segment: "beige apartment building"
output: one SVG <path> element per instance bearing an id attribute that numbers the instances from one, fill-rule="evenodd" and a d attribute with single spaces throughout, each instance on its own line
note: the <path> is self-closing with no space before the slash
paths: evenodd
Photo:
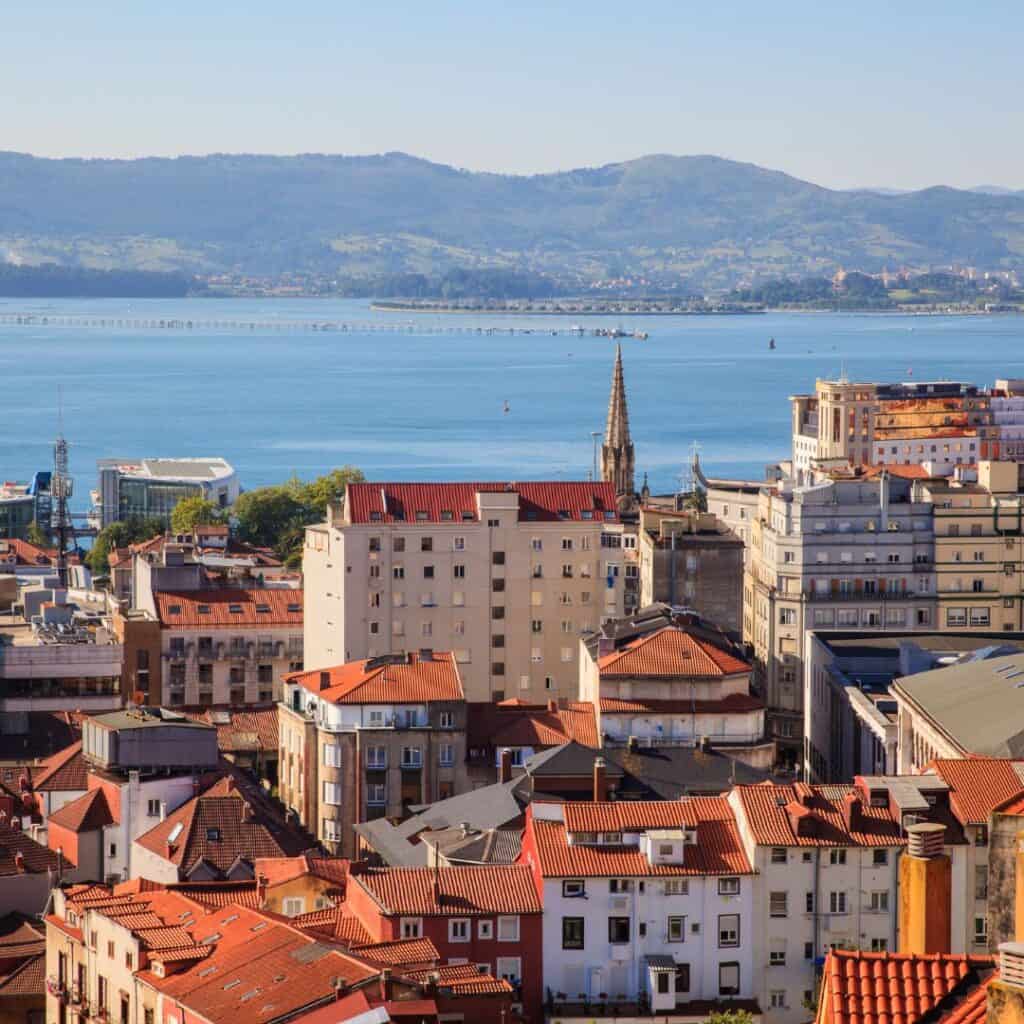
<path id="1" fill-rule="evenodd" d="M 521 483 L 364 483 L 348 485 L 343 501 L 329 509 L 326 523 L 307 528 L 303 561 L 306 609 L 304 655 L 306 669 L 320 669 L 356 660 L 427 648 L 453 651 L 469 702 L 519 698 L 534 702 L 576 697 L 579 635 L 624 612 L 623 529 L 613 484 L 600 482 Z"/>
<path id="2" fill-rule="evenodd" d="M 1018 492 L 1019 467 L 1017 463 L 980 461 L 977 483 L 931 482 L 922 486 L 922 492 L 934 507 L 936 593 L 938 600 L 938 625 L 941 629 L 1016 632 L 1024 629 L 1024 549 L 1022 496 Z"/>
<path id="3" fill-rule="evenodd" d="M 315 671 L 298 672 L 285 677 L 283 698 L 279 706 L 279 791 L 281 800 L 299 816 L 300 821 L 335 855 L 356 857 L 352 825 L 379 817 L 406 818 L 413 806 L 434 803 L 470 789 L 466 766 L 466 706 L 458 666 L 450 652 L 422 651 L 405 655 L 389 655 Z"/>

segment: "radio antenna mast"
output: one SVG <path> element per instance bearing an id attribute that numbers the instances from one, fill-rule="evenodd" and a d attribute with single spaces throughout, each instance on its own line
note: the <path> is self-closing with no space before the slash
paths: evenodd
<path id="1" fill-rule="evenodd" d="M 61 386 L 58 384 L 58 432 L 54 447 L 54 469 L 51 487 L 52 498 L 54 503 L 52 528 L 56 536 L 57 548 L 57 570 L 62 588 L 67 586 L 67 553 L 69 542 L 74 540 L 74 531 L 68 504 L 73 491 L 73 482 L 69 473 L 68 444 L 63 435 L 63 408 Z"/>

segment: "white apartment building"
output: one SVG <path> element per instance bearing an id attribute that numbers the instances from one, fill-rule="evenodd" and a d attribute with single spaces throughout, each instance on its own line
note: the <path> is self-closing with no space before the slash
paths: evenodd
<path id="1" fill-rule="evenodd" d="M 808 629 L 926 630 L 933 627 L 935 615 L 934 542 L 931 505 L 914 501 L 910 481 L 886 476 L 871 480 L 839 480 L 800 488 L 784 483 L 762 489 L 757 518 L 753 525 L 750 564 L 744 581 L 744 639 L 754 646 L 757 673 L 768 708 L 768 727 L 779 745 L 783 759 L 798 764 L 803 723 L 803 636 Z"/>
<path id="2" fill-rule="evenodd" d="M 573 699 L 578 685 L 578 636 L 623 611 L 623 529 L 612 484 L 586 483 L 349 484 L 342 503 L 329 509 L 327 523 L 307 528 L 303 564 L 307 608 L 304 651 L 306 668 L 314 669 L 427 647 L 455 652 L 468 701 Z"/>
<path id="3" fill-rule="evenodd" d="M 612 1005 L 645 1001 L 660 1019 L 685 1018 L 688 1003 L 752 998 L 756 990 L 754 903 L 756 878 L 740 839 L 732 810 L 724 798 L 692 798 L 684 801 L 550 804 L 535 802 L 529 808 L 522 860 L 532 867 L 541 889 L 544 908 L 544 984 L 557 1007 L 587 1005 L 587 1020 L 612 1019 Z"/>

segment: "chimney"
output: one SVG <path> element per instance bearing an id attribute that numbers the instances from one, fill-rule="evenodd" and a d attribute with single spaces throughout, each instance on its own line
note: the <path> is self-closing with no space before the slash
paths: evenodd
<path id="1" fill-rule="evenodd" d="M 252 822 L 255 816 L 252 805 L 247 801 L 243 801 L 242 820 L 245 822 Z"/>
<path id="2" fill-rule="evenodd" d="M 470 834 L 471 827 L 469 822 L 464 821 L 459 823 L 459 827 L 461 832 L 462 837 L 465 838 Z"/>
<path id="3" fill-rule="evenodd" d="M 924 955 L 951 952 L 951 861 L 943 852 L 945 827 L 939 823 L 919 822 L 906 827 L 908 847 L 899 864 L 899 922 L 900 952 Z"/>
<path id="4" fill-rule="evenodd" d="M 257 906 L 262 907 L 265 900 L 268 887 L 268 881 L 267 876 L 261 873 L 256 877 L 256 886 Z"/>
<path id="5" fill-rule="evenodd" d="M 386 1002 L 390 1001 L 392 997 L 392 981 L 390 968 L 385 967 L 380 970 L 380 987 L 381 999 Z"/>
<path id="6" fill-rule="evenodd" d="M 26 869 L 24 855 L 21 850 L 16 850 L 14 856 L 14 861 L 16 869 L 18 873 L 25 873 Z"/>
<path id="7" fill-rule="evenodd" d="M 844 823 L 848 832 L 861 831 L 863 827 L 862 804 L 860 797 L 852 791 L 844 797 L 842 811 Z"/>
<path id="8" fill-rule="evenodd" d="M 998 975 L 990 981 L 987 989 L 986 1024 L 1004 1024 L 1021 1021 L 1024 1017 L 1024 942 L 1005 942 L 998 945 Z"/>
<path id="9" fill-rule="evenodd" d="M 605 760 L 601 757 L 596 757 L 593 763 L 593 790 L 592 799 L 596 802 L 602 802 L 608 799 L 607 773 Z"/>
<path id="10" fill-rule="evenodd" d="M 167 806 L 166 801 L 160 801 L 159 806 L 159 820 L 163 822 L 166 818 L 167 812 Z"/>
<path id="11" fill-rule="evenodd" d="M 501 748 L 500 755 L 499 782 L 503 783 L 510 782 L 512 775 L 512 751 L 508 748 Z"/>
<path id="12" fill-rule="evenodd" d="M 549 699 L 547 703 L 547 711 L 550 713 L 557 713 L 559 709 L 557 700 L 553 699 Z"/>

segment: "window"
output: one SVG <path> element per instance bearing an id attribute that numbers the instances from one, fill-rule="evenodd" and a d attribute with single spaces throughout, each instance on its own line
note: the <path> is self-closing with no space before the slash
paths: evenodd
<path id="1" fill-rule="evenodd" d="M 684 879 L 668 879 L 664 884 L 664 895 L 684 895 L 688 894 L 688 880 Z"/>
<path id="2" fill-rule="evenodd" d="M 614 944 L 624 944 L 630 942 L 630 918 L 626 917 L 608 917 L 608 931 L 609 943 Z"/>
<path id="3" fill-rule="evenodd" d="M 847 911 L 847 894 L 843 891 L 832 891 L 829 895 L 829 903 L 830 913 L 835 914 L 845 914 Z"/>
<path id="4" fill-rule="evenodd" d="M 814 960 L 814 950 L 813 943 L 808 941 L 804 943 L 804 960 Z"/>
<path id="5" fill-rule="evenodd" d="M 505 662 L 496 661 L 491 663 L 491 674 L 497 676 L 503 676 L 505 673 Z"/>
<path id="6" fill-rule="evenodd" d="M 394 552 L 399 553 L 403 553 L 405 550 L 405 538 L 400 536 L 393 537 L 392 547 Z"/>
<path id="7" fill-rule="evenodd" d="M 564 898 L 579 898 L 585 896 L 585 882 L 581 879 L 565 879 L 562 883 L 562 894 Z"/>
<path id="8" fill-rule="evenodd" d="M 870 946 L 871 952 L 880 953 L 888 951 L 888 943 L 886 938 L 872 938 Z"/>
<path id="9" fill-rule="evenodd" d="M 513 984 L 518 984 L 521 980 L 521 959 L 518 957 L 498 957 L 496 961 L 496 974 L 501 979 L 506 980 Z"/>
<path id="10" fill-rule="evenodd" d="M 506 608 L 502 605 L 497 606 L 493 606 L 491 610 L 491 616 L 492 620 L 504 620 Z"/>
<path id="11" fill-rule="evenodd" d="M 400 918 L 400 934 L 402 939 L 422 938 L 422 918 Z"/>
<path id="12" fill-rule="evenodd" d="M 423 536 L 421 539 L 421 552 L 433 552 L 433 540 L 431 536 Z"/>
<path id="13" fill-rule="evenodd" d="M 450 919 L 448 923 L 448 938 L 449 942 L 469 942 L 471 937 L 471 921 L 467 918 L 459 918 L 457 919 Z"/>
<path id="14" fill-rule="evenodd" d="M 977 945 L 987 945 L 987 920 L 985 916 L 978 915 L 974 917 L 973 942 Z"/>
<path id="15" fill-rule="evenodd" d="M 772 864 L 783 864 L 787 863 L 787 849 L 784 847 L 776 847 L 771 849 L 771 856 L 770 860 Z"/>
<path id="16" fill-rule="evenodd" d="M 341 744 L 325 744 L 323 748 L 323 762 L 326 767 L 341 768 Z"/>
<path id="17" fill-rule="evenodd" d="M 113 959 L 115 955 L 115 943 L 112 941 L 107 941 L 107 956 L 109 959 Z"/>
<path id="18" fill-rule="evenodd" d="M 888 851 L 885 849 L 875 849 L 873 852 L 873 866 L 883 866 L 888 864 Z"/>
<path id="19" fill-rule="evenodd" d="M 453 744 L 441 744 L 439 752 L 439 765 L 443 767 L 451 767 L 454 763 Z"/>
<path id="20" fill-rule="evenodd" d="M 465 550 L 465 537 L 459 536 L 453 538 L 453 550 L 457 551 L 461 551 Z"/>
<path id="21" fill-rule="evenodd" d="M 718 895 L 738 895 L 740 891 L 740 879 L 737 877 L 721 877 L 718 881 Z"/>
<path id="22" fill-rule="evenodd" d="M 482 940 L 493 940 L 493 921 L 487 919 L 478 921 L 478 938 Z"/>
<path id="23" fill-rule="evenodd" d="M 889 906 L 889 893 L 887 890 L 871 891 L 869 907 L 872 912 L 888 912 Z"/>
<path id="24" fill-rule="evenodd" d="M 466 575 L 466 565 L 457 562 L 453 567 L 453 577 L 457 579 L 464 579 Z"/>
<path id="25" fill-rule="evenodd" d="M 572 662 L 574 657 L 574 649 L 571 647 L 561 647 L 561 661 L 564 663 Z"/>
<path id="26" fill-rule="evenodd" d="M 573 550 L 573 542 L 572 538 L 561 538 L 561 549 L 564 551 L 569 551 Z"/>
<path id="27" fill-rule="evenodd" d="M 811 891 L 807 891 L 805 897 L 805 912 L 812 915 L 815 911 L 815 893 Z"/>
<path id="28" fill-rule="evenodd" d="M 418 747 L 403 747 L 401 755 L 401 766 L 419 768 L 422 764 L 422 750 Z"/>
<path id="29" fill-rule="evenodd" d="M 774 948 L 769 951 L 769 966 L 785 966 L 786 962 L 786 953 L 784 948 Z"/>
<path id="30" fill-rule="evenodd" d="M 667 937 L 669 942 L 685 942 L 685 924 L 686 920 L 685 916 L 669 916 L 667 922 Z"/>
<path id="31" fill-rule="evenodd" d="M 984 626 L 986 627 L 990 625 L 990 610 L 987 608 L 971 608 L 969 617 L 971 626 Z"/>
<path id="32" fill-rule="evenodd" d="M 404 566 L 400 564 L 395 564 L 392 569 L 392 575 L 394 580 L 401 580 L 405 578 Z"/>
<path id="33" fill-rule="evenodd" d="M 439 728 L 444 729 L 450 729 L 454 728 L 454 712 L 450 711 L 440 711 L 438 720 Z"/>
<path id="34" fill-rule="evenodd" d="M 305 912 L 305 901 L 304 897 L 285 897 L 282 902 L 282 911 L 285 916 L 290 917 L 295 917 Z"/>
<path id="35" fill-rule="evenodd" d="M 782 1009 L 786 1007 L 786 995 L 785 990 L 771 990 L 769 993 L 769 1005 L 771 1008 Z"/>
<path id="36" fill-rule="evenodd" d="M 147 802 L 147 813 L 149 817 L 158 817 L 160 814 L 160 800 L 156 799 L 149 799 Z"/>
<path id="37" fill-rule="evenodd" d="M 980 900 L 986 900 L 988 895 L 988 867 L 985 865 L 977 865 L 975 868 L 975 899 Z"/>
<path id="38" fill-rule="evenodd" d="M 386 788 L 384 784 L 380 783 L 368 783 L 366 787 L 366 797 L 368 805 L 382 805 L 386 803 Z"/>
<path id="39" fill-rule="evenodd" d="M 108 857 L 115 858 L 117 855 L 117 844 L 112 841 L 109 845 Z"/>
<path id="40" fill-rule="evenodd" d="M 505 580 L 503 577 L 493 579 L 491 588 L 494 593 L 500 593 L 505 591 Z"/>
<path id="41" fill-rule="evenodd" d="M 976 828 L 974 836 L 974 846 L 981 847 L 987 845 L 988 841 L 988 831 L 986 825 L 981 825 Z"/>
<path id="42" fill-rule="evenodd" d="M 719 915 L 718 922 L 718 948 L 725 948 L 738 947 L 740 943 L 740 916 L 736 914 Z"/>
<path id="43" fill-rule="evenodd" d="M 738 995 L 740 986 L 740 971 L 739 964 L 735 962 L 724 962 L 719 964 L 719 994 L 724 996 L 731 995 Z"/>
<path id="44" fill-rule="evenodd" d="M 386 747 L 381 745 L 367 747 L 366 754 L 366 760 L 367 768 L 372 769 L 382 769 L 386 768 L 387 761 L 386 754 Z M 371 713 L 371 725 L 374 724 L 373 719 L 373 713 Z"/>
<path id="45" fill-rule="evenodd" d="M 796 625 L 796 610 L 792 608 L 780 608 L 779 621 L 780 625 Z"/>
<path id="46" fill-rule="evenodd" d="M 333 806 L 340 806 L 341 802 L 341 788 L 340 784 L 328 781 L 324 781 L 323 786 L 323 799 L 325 804 Z"/>
<path id="47" fill-rule="evenodd" d="M 609 880 L 609 893 L 616 894 L 627 893 L 632 892 L 633 887 L 633 883 L 632 879 L 625 879 L 613 878 Z"/>
<path id="48" fill-rule="evenodd" d="M 491 643 L 492 648 L 504 648 L 505 644 L 505 634 L 492 634 Z"/>
<path id="49" fill-rule="evenodd" d="M 786 891 L 780 892 L 771 892 L 769 895 L 769 912 L 771 917 L 786 917 L 788 914 L 788 895 Z"/>
<path id="50" fill-rule="evenodd" d="M 966 625 L 966 608 L 947 608 L 946 613 L 946 621 L 947 627 L 960 627 Z"/>
<path id="51" fill-rule="evenodd" d="M 518 942 L 520 934 L 520 919 L 518 915 L 509 915 L 507 916 L 499 916 L 497 920 L 497 940 L 500 942 Z"/>
<path id="52" fill-rule="evenodd" d="M 830 865 L 845 865 L 847 861 L 846 849 L 831 849 L 829 855 Z"/>

